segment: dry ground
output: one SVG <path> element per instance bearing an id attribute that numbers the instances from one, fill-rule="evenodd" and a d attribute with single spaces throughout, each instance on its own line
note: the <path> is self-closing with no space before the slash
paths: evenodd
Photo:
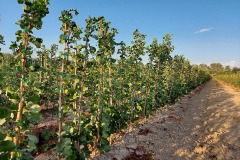
<path id="1" fill-rule="evenodd" d="M 173 106 L 166 107 L 162 110 L 156 113 L 150 118 L 136 126 L 129 132 L 122 136 L 112 147 L 110 152 L 95 158 L 95 159 L 108 160 L 132 160 L 136 159 L 143 160 L 189 160 L 210 160 L 214 159 L 219 160 L 240 160 L 240 92 L 228 86 L 213 79 L 198 88 L 190 94 L 184 97 Z"/>

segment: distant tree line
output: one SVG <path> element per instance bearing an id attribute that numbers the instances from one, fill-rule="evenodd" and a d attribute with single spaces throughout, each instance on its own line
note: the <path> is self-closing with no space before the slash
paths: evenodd
<path id="1" fill-rule="evenodd" d="M 228 73 L 238 73 L 240 72 L 240 68 L 238 67 L 234 67 L 232 68 L 228 65 L 224 67 L 221 63 L 211 63 L 210 65 L 204 64 L 200 64 L 199 67 L 210 72 L 211 74 Z"/>

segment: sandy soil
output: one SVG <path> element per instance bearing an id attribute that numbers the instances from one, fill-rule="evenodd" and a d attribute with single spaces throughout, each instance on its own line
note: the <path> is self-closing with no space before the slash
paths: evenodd
<path id="1" fill-rule="evenodd" d="M 132 130 L 121 137 L 118 140 L 112 147 L 109 153 L 104 154 L 94 159 L 111 160 L 132 160 L 136 159 L 143 160 L 185 160 L 189 159 L 200 160 L 216 160 L 240 160 L 240 92 L 213 79 L 198 88 L 188 95 L 184 97 L 173 106 L 165 107 L 160 111 L 156 112 L 153 116 L 132 128 Z"/>

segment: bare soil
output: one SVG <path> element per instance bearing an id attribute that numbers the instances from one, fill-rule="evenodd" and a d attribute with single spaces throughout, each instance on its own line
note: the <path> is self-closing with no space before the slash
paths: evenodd
<path id="1" fill-rule="evenodd" d="M 196 89 L 188 95 L 184 97 L 175 104 L 171 106 L 165 107 L 161 110 L 156 112 L 153 116 L 139 123 L 128 132 L 118 138 L 112 146 L 111 151 L 93 159 L 110 160 L 181 160 L 240 160 L 240 92 L 216 80 L 213 79 Z"/>

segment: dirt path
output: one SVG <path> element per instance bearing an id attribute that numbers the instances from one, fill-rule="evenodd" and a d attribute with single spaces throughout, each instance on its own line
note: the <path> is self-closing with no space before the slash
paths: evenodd
<path id="1" fill-rule="evenodd" d="M 231 160 L 240 160 L 240 93 L 233 89 L 214 80 L 211 80 L 204 85 L 198 88 L 192 93 L 181 100 L 173 106 L 167 107 L 163 110 L 158 112 L 152 117 L 145 121 L 144 123 L 137 126 L 130 132 L 126 133 L 112 148 L 110 152 L 104 155 L 101 155 L 100 159 L 117 160 L 123 159 L 128 160 L 140 159 L 145 160 L 151 159 L 158 160 L 184 160 L 189 159 L 200 160 L 204 159 Z"/>

